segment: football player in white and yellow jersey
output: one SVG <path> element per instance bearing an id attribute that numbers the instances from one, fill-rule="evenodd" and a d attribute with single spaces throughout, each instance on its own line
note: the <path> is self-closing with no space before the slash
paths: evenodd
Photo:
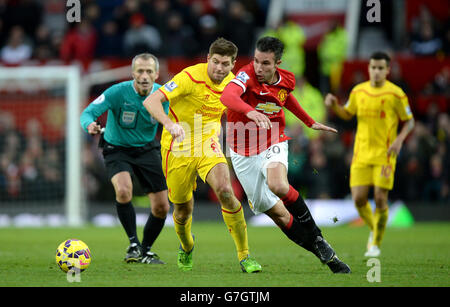
<path id="1" fill-rule="evenodd" d="M 387 80 L 390 69 L 390 58 L 386 53 L 376 52 L 371 56 L 368 68 L 370 80 L 356 85 L 352 90 L 348 101 L 345 106 L 339 105 L 336 96 L 328 94 L 325 99 L 325 104 L 329 107 L 341 118 L 349 121 L 353 116 L 357 116 L 357 128 L 354 145 L 353 157 L 350 172 L 350 185 L 352 196 L 359 214 L 369 227 L 371 231 L 365 257 L 377 257 L 381 254 L 380 247 L 388 219 L 388 192 L 393 189 L 396 159 L 401 149 L 403 142 L 414 127 L 414 120 L 409 106 L 408 99 L 402 89 Z M 374 198 L 376 206 L 374 215 L 368 200 L 369 188 L 374 186 Z M 399 121 L 405 122 L 399 134 L 398 129 Z"/>
<path id="2" fill-rule="evenodd" d="M 238 49 L 232 42 L 220 38 L 211 44 L 207 58 L 207 63 L 202 63 L 185 68 L 157 91 L 152 94 L 144 101 L 144 105 L 150 114 L 164 126 L 161 141 L 162 164 L 168 187 L 170 201 L 174 204 L 173 218 L 176 232 L 181 244 L 178 254 L 178 267 L 184 271 L 192 269 L 192 253 L 194 245 L 194 239 L 191 233 L 192 214 L 194 205 L 193 192 L 196 188 L 197 175 L 205 182 L 209 184 L 216 194 L 222 206 L 222 215 L 235 244 L 242 271 L 247 272 L 256 272 L 261 271 L 261 267 L 249 254 L 246 224 L 241 204 L 235 196 L 231 185 L 228 164 L 220 146 L 219 137 L 221 126 L 221 118 L 226 108 L 220 101 L 220 97 L 224 88 L 235 77 L 232 72 L 236 59 Z M 169 115 L 165 114 L 162 105 L 163 101 L 169 101 Z"/>

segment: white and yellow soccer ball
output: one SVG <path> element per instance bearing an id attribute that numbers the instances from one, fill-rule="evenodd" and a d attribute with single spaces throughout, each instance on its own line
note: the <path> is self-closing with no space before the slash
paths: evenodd
<path id="1" fill-rule="evenodd" d="M 87 269 L 90 264 L 92 259 L 90 250 L 88 246 L 83 241 L 76 239 L 68 239 L 59 245 L 56 251 L 56 262 L 61 270 L 67 273 L 70 269 L 79 269 L 81 272 Z"/>

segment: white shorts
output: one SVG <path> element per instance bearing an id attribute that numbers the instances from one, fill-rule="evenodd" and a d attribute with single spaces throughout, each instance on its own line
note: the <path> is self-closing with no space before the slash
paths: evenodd
<path id="1" fill-rule="evenodd" d="M 273 145 L 260 154 L 248 157 L 240 155 L 230 149 L 230 156 L 233 167 L 237 177 L 241 184 L 247 196 L 250 207 L 255 214 L 257 214 L 265 212 L 274 206 L 280 199 L 269 188 L 267 182 L 267 168 L 270 163 L 275 162 L 283 163 L 288 171 L 288 142 L 284 141 Z"/>

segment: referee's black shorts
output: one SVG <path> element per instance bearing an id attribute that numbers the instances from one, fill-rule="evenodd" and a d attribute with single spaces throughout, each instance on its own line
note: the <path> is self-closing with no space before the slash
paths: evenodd
<path id="1" fill-rule="evenodd" d="M 109 179 L 119 172 L 126 171 L 136 176 L 143 190 L 146 194 L 159 192 L 167 189 L 165 177 L 162 170 L 160 146 L 156 141 L 153 141 L 142 147 L 126 147 L 116 146 L 105 142 L 103 149 L 104 162 L 105 164 Z"/>

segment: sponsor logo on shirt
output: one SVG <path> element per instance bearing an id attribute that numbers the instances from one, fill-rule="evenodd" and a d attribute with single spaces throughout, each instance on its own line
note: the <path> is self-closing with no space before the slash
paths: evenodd
<path id="1" fill-rule="evenodd" d="M 266 102 L 264 103 L 259 103 L 255 108 L 256 110 L 263 111 L 263 113 L 267 114 L 271 114 L 271 115 L 279 112 L 282 108 L 274 103 L 272 102 Z"/>
<path id="2" fill-rule="evenodd" d="M 172 92 L 175 88 L 177 88 L 178 85 L 173 81 L 171 81 L 167 83 L 164 86 L 164 87 L 168 92 Z"/>

